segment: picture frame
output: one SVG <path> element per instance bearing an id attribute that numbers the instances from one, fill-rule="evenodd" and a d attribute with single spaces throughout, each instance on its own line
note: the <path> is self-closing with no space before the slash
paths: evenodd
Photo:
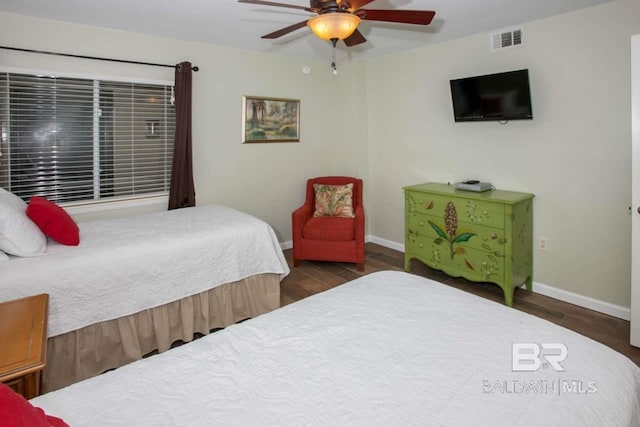
<path id="1" fill-rule="evenodd" d="M 300 100 L 293 99 L 253 96 L 242 96 L 242 143 L 299 142 L 300 138 Z"/>

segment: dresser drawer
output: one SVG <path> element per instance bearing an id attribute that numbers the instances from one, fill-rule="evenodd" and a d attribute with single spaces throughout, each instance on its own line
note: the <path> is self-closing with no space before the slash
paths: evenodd
<path id="1" fill-rule="evenodd" d="M 503 204 L 474 199 L 471 199 L 412 191 L 406 191 L 406 197 L 407 211 L 411 213 L 421 213 L 438 217 L 444 219 L 448 211 L 450 217 L 455 217 L 458 223 L 463 223 L 484 225 L 500 229 L 504 228 L 504 221 L 505 213 Z M 453 209 L 447 208 L 451 202 Z"/>
<path id="2" fill-rule="evenodd" d="M 439 269 L 452 276 L 461 277 L 474 281 L 500 282 L 504 280 L 504 274 L 505 266 L 504 257 L 498 257 L 489 252 L 468 247 L 457 246 L 452 253 L 450 247 L 446 242 L 437 242 L 437 239 L 423 235 L 413 235 L 409 233 L 407 237 L 407 248 L 405 248 L 407 255 L 418 258 L 433 268 Z"/>
<path id="3" fill-rule="evenodd" d="M 461 252 L 460 247 L 467 248 L 471 248 L 490 253 L 492 257 L 500 258 L 505 256 L 508 240 L 504 234 L 504 230 L 497 228 L 482 226 L 468 227 L 463 223 L 457 227 L 454 235 L 450 236 L 444 222 L 443 218 L 417 213 L 412 213 L 408 215 L 406 226 L 409 234 L 416 236 L 425 236 L 445 246 L 451 246 L 454 251 Z"/>

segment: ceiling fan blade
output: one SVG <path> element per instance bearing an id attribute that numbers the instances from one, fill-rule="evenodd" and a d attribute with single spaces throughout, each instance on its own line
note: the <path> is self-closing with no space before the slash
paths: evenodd
<path id="1" fill-rule="evenodd" d="M 339 4 L 342 8 L 342 3 L 346 3 L 350 6 L 345 10 L 352 12 L 361 8 L 374 1 L 375 0 L 341 0 L 343 1 L 338 1 Z"/>
<path id="2" fill-rule="evenodd" d="M 423 25 L 429 25 L 435 15 L 434 11 L 402 10 L 379 10 L 360 9 L 356 13 L 361 19 L 366 20 L 403 23 Z"/>
<path id="3" fill-rule="evenodd" d="M 303 10 L 310 12 L 314 12 L 314 10 L 313 10 L 308 7 L 279 3 L 267 1 L 257 0 L 238 0 L 239 3 L 244 3 L 260 5 L 271 6 L 291 8 Z"/>
<path id="4" fill-rule="evenodd" d="M 350 36 L 345 39 L 344 40 L 345 44 L 350 47 L 353 46 L 366 42 L 366 39 L 358 29 L 356 29 Z"/>
<path id="5" fill-rule="evenodd" d="M 266 39 L 273 39 L 278 38 L 289 33 L 306 26 L 307 22 L 307 20 L 300 22 L 281 29 L 276 31 L 272 33 L 267 34 L 261 37 L 261 38 Z"/>

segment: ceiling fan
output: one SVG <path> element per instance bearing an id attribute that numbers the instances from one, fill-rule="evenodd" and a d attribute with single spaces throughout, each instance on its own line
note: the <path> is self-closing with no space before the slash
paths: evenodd
<path id="1" fill-rule="evenodd" d="M 347 46 L 354 46 L 367 41 L 357 27 L 361 20 L 377 21 L 424 25 L 429 25 L 435 15 L 435 11 L 363 9 L 361 8 L 375 0 L 309 0 L 310 6 L 308 7 L 258 0 L 238 0 L 239 3 L 243 3 L 299 9 L 318 15 L 263 36 L 264 39 L 276 39 L 308 25 L 319 38 L 331 41 L 335 47 L 337 40 L 343 40 Z"/>

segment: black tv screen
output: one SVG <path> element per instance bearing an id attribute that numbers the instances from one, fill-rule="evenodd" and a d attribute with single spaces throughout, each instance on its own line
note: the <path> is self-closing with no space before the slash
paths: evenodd
<path id="1" fill-rule="evenodd" d="M 499 121 L 533 119 L 530 95 L 528 69 L 520 70 L 487 75 L 450 80 L 454 117 L 456 122 L 469 121 Z"/>

